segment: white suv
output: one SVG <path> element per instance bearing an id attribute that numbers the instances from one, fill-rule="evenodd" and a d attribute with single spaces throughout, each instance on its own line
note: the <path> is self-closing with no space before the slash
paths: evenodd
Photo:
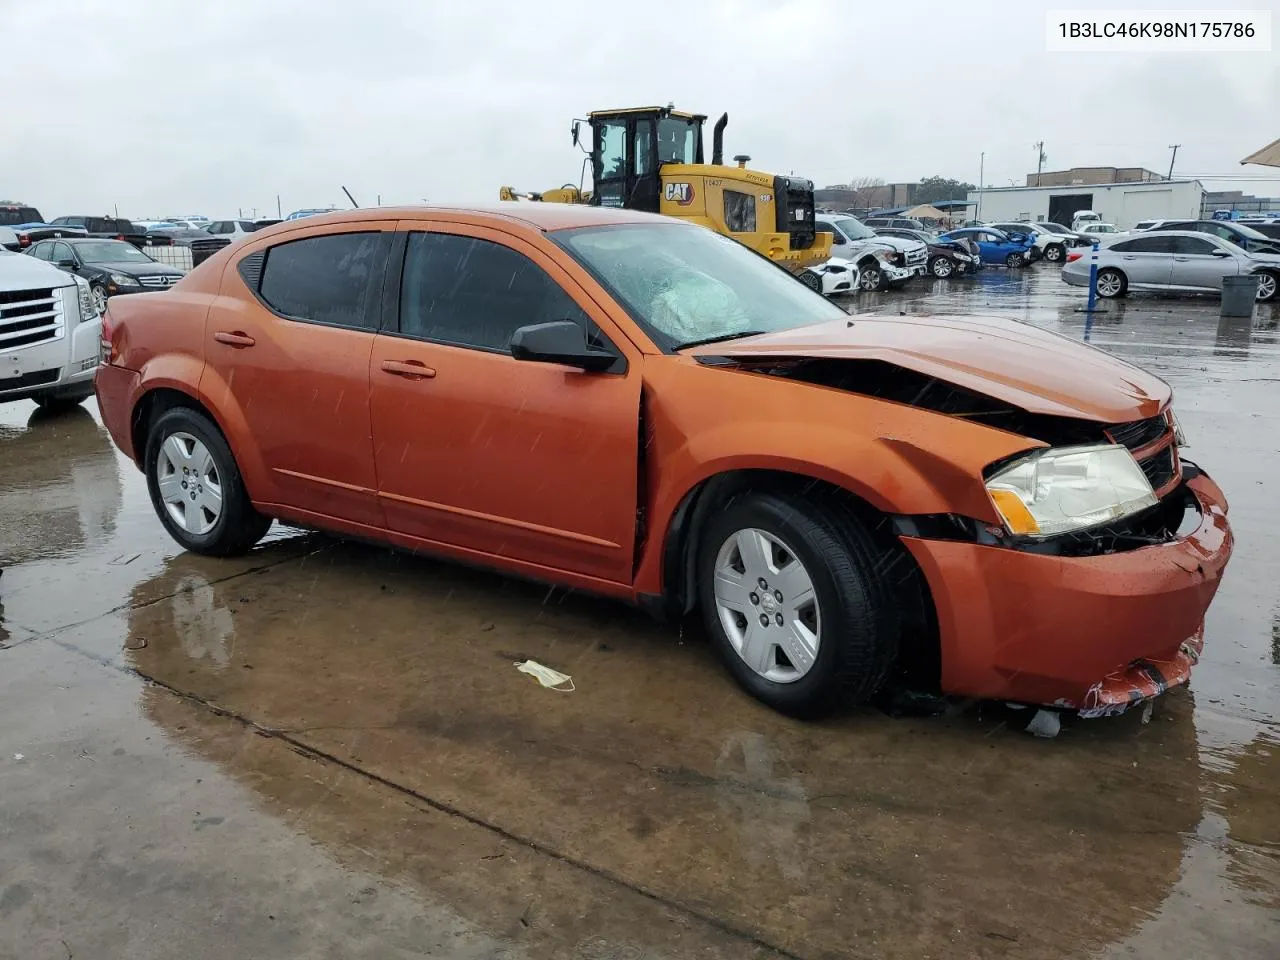
<path id="1" fill-rule="evenodd" d="M 0 250 L 0 403 L 30 398 L 47 410 L 73 407 L 94 394 L 94 378 L 100 355 L 102 320 L 95 308 L 87 281 L 34 258 Z"/>

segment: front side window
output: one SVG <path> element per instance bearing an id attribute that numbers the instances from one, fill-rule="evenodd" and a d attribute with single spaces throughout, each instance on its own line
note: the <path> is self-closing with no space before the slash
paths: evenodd
<path id="1" fill-rule="evenodd" d="M 731 232 L 754 232 L 756 228 L 756 199 L 754 195 L 726 189 L 723 193 L 724 201 L 724 217 L 727 229 Z"/>
<path id="2" fill-rule="evenodd" d="M 1119 242 L 1111 245 L 1110 250 L 1115 251 L 1137 253 L 1170 254 L 1174 252 L 1176 237 L 1153 235 Z"/>
<path id="3" fill-rule="evenodd" d="M 71 261 L 75 259 L 73 252 L 68 244 L 59 242 L 54 244 L 50 258 L 53 262 Z"/>
<path id="4" fill-rule="evenodd" d="M 625 172 L 626 120 L 612 120 L 601 123 L 597 130 L 599 149 L 595 174 L 597 183 L 604 180 L 621 180 Z M 621 205 L 622 185 L 618 182 L 607 191 L 603 186 L 600 190 L 602 203 L 606 205 Z"/>
<path id="5" fill-rule="evenodd" d="M 652 143 L 653 131 L 653 122 L 649 120 L 637 121 L 635 126 L 634 143 L 634 168 L 633 172 L 637 175 L 646 175 L 654 171 Z"/>
<path id="6" fill-rule="evenodd" d="M 806 287 L 783 269 L 737 241 L 699 226 L 672 224 L 625 224 L 555 231 L 549 235 L 592 273 L 663 349 L 671 350 L 704 342 L 794 328 L 848 317 L 845 311 Z"/>
<path id="7" fill-rule="evenodd" d="M 381 273 L 380 232 L 354 232 L 311 237 L 280 244 L 268 250 L 258 292 L 263 300 L 278 313 L 293 319 L 373 330 L 378 325 L 366 307 L 373 279 Z"/>
<path id="8" fill-rule="evenodd" d="M 561 286 L 533 261 L 507 246 L 482 239 L 442 233 L 412 233 L 408 241 L 401 288 L 400 333 L 415 338 L 492 351 L 508 352 L 513 333 L 522 326 L 561 320 L 575 321 L 588 333 L 595 326 Z"/>

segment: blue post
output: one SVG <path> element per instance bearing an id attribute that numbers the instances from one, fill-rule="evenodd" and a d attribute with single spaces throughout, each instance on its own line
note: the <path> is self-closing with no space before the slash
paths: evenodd
<path id="1" fill-rule="evenodd" d="M 1091 244 L 1091 255 L 1089 289 L 1087 312 L 1092 314 L 1096 307 L 1098 264 L 1099 241 L 1095 238 Z"/>

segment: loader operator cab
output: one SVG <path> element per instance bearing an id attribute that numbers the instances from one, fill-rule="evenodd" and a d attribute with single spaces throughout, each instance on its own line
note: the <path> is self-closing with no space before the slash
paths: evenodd
<path id="1" fill-rule="evenodd" d="M 594 112 L 588 115 L 592 134 L 591 160 L 593 172 L 592 204 L 658 213 L 662 194 L 660 167 L 665 164 L 700 164 L 704 162 L 702 135 L 703 115 L 680 113 L 668 108 L 648 107 L 642 108 Z M 575 123 L 574 138 L 578 143 L 579 129 Z"/>

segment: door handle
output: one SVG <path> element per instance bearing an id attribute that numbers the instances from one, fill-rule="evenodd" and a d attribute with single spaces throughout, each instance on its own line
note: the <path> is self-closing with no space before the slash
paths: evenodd
<path id="1" fill-rule="evenodd" d="M 1126 255 L 1122 258 L 1125 260 L 1135 260 L 1137 259 L 1136 255 Z"/>
<path id="2" fill-rule="evenodd" d="M 238 348 L 245 348 L 254 346 L 256 342 L 254 338 L 239 331 L 232 332 L 218 331 L 213 334 L 213 339 L 217 342 Z"/>
<path id="3" fill-rule="evenodd" d="M 381 370 L 386 373 L 415 380 L 435 378 L 436 370 L 417 361 L 405 361 L 383 360 L 381 364 Z"/>

